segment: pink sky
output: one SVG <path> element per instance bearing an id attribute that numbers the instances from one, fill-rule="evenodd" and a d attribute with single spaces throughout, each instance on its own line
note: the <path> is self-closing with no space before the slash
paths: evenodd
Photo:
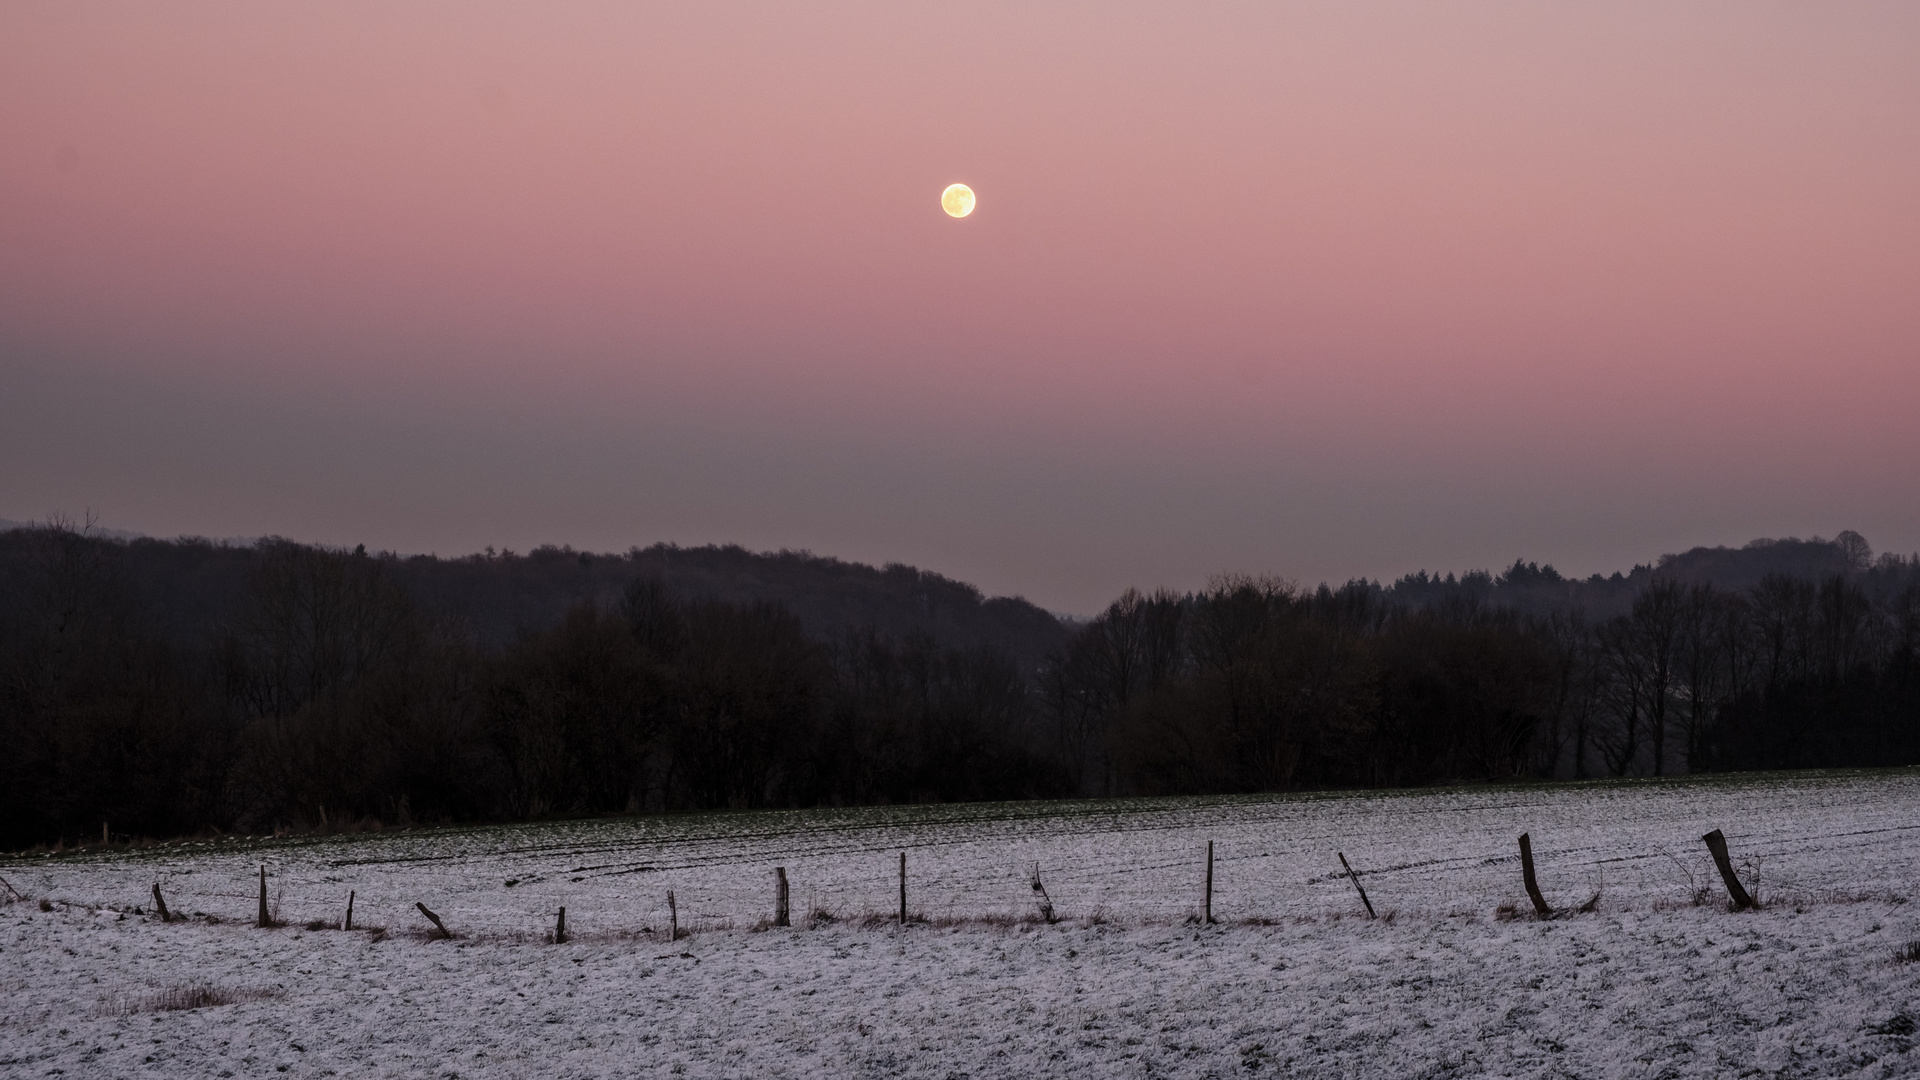
<path id="1" fill-rule="evenodd" d="M 724 541 L 919 564 L 1065 610 L 1091 612 L 1127 585 L 1192 587 L 1219 570 L 1274 572 L 1306 581 L 1543 559 L 1575 573 L 1620 568 L 1684 546 L 1856 528 L 1879 548 L 1920 549 L 1920 6 L 1910 4 L 712 4 L 207 4 L 12 3 L 0 8 L 0 517 L 98 510 L 110 524 L 152 532 L 287 536 L 417 551 Z M 937 195 L 956 180 L 979 193 L 973 217 L 945 218 Z"/>

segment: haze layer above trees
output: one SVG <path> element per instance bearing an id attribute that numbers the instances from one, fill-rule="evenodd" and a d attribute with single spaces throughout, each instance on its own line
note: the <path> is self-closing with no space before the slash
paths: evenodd
<path id="1" fill-rule="evenodd" d="M 1195 594 L 1128 592 L 1095 619 L 1077 623 L 909 566 L 873 568 L 810 555 L 661 545 L 611 556 L 553 548 L 448 559 L 334 551 L 273 538 L 248 545 L 106 537 L 59 524 L 0 532 L 0 842 L 12 847 L 116 834 L 153 835 L 708 808 L 1425 784 L 1451 781 L 1920 762 L 1920 559 L 1873 555 L 1859 535 L 1694 550 L 1622 573 L 1573 581 L 1542 565 L 1301 590 L 1279 580 L 1223 577 Z"/>

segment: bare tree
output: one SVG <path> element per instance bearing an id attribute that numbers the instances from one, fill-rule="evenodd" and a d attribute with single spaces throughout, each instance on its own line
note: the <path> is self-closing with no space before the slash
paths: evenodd
<path id="1" fill-rule="evenodd" d="M 1727 692 L 1730 677 L 1728 623 L 1722 611 L 1727 599 L 1710 585 L 1695 585 L 1687 589 L 1681 605 L 1677 664 L 1679 669 L 1678 692 L 1686 704 L 1685 741 L 1688 772 L 1700 770 L 1707 762 L 1707 744 L 1713 713 Z"/>
<path id="2" fill-rule="evenodd" d="M 1804 676 L 1810 670 L 1816 588 L 1807 580 L 1782 574 L 1768 574 L 1754 588 L 1751 599 L 1751 617 L 1760 647 L 1759 663 L 1764 671 L 1765 688 L 1771 694 L 1787 682 Z"/>
<path id="3" fill-rule="evenodd" d="M 1552 614 L 1540 627 L 1550 655 L 1554 678 L 1548 728 L 1542 747 L 1541 772 L 1548 777 L 1556 776 L 1561 758 L 1571 743 L 1571 768 L 1575 778 L 1586 778 L 1586 757 L 1596 689 L 1593 633 L 1582 614 L 1577 611 Z"/>
<path id="4" fill-rule="evenodd" d="M 1873 563 L 1873 552 L 1871 547 L 1862 535 L 1852 530 L 1843 530 L 1834 539 L 1834 543 L 1839 549 L 1849 568 L 1856 572 L 1867 570 Z"/>
<path id="5" fill-rule="evenodd" d="M 1816 600 L 1815 645 L 1820 675 L 1831 683 L 1870 663 L 1875 651 L 1876 628 L 1874 607 L 1870 599 L 1858 583 L 1843 576 L 1835 576 L 1820 583 Z"/>
<path id="6" fill-rule="evenodd" d="M 1599 625 L 1595 632 L 1599 682 L 1598 703 L 1603 714 L 1610 724 L 1595 731 L 1595 741 L 1610 774 L 1624 777 L 1635 767 L 1638 757 L 1648 690 L 1644 671 L 1638 661 L 1631 620 L 1626 616 L 1618 616 Z"/>

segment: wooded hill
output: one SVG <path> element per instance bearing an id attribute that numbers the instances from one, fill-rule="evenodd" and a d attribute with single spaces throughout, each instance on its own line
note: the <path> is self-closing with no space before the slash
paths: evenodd
<path id="1" fill-rule="evenodd" d="M 383 553 L 370 556 L 425 610 L 452 622 L 480 648 L 502 648 L 524 633 L 548 631 L 573 607 L 590 602 L 610 610 L 635 579 L 658 580 L 677 600 L 734 603 L 774 602 L 794 614 L 811 637 L 827 642 L 856 631 L 874 631 L 898 640 L 921 634 L 946 647 L 971 648 L 989 644 L 1003 650 L 1030 674 L 1068 631 L 1051 614 L 1020 598 L 987 598 L 972 585 L 898 563 L 879 568 L 799 551 L 756 553 L 734 545 L 687 548 L 657 543 L 622 554 L 598 554 L 547 545 L 521 555 L 506 550 L 453 558 Z M 264 549 L 294 543 L 272 537 L 262 541 L 160 540 L 123 533 L 78 532 L 82 539 L 106 545 L 118 580 L 152 629 L 177 647 L 203 646 L 232 624 Z M 32 576 L 41 528 L 0 520 L 0 582 Z"/>
<path id="2" fill-rule="evenodd" d="M 274 538 L 251 543 L 111 538 L 56 524 L 0 534 L 0 848 L 98 835 L 101 822 L 140 835 L 705 808 L 1412 785 L 1492 778 L 1655 775 L 1723 769 L 1920 764 L 1920 559 L 1873 555 L 1858 535 L 1697 549 L 1608 576 L 1569 580 L 1547 565 L 1302 589 L 1281 580 L 1226 576 L 1191 594 L 1129 591 L 1092 619 L 1067 623 L 1020 599 L 987 599 L 971 586 L 907 566 L 869 567 L 801 553 L 659 546 L 608 556 L 552 547 L 446 559 L 327 549 Z"/>

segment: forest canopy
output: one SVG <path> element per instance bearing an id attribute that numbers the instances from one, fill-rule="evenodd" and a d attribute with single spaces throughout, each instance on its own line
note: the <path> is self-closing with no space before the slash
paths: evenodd
<path id="1" fill-rule="evenodd" d="M 1092 619 L 1071 620 L 907 566 L 867 567 L 801 553 L 662 546 L 605 556 L 557 548 L 446 559 L 336 550 L 279 539 L 240 544 L 111 537 L 60 523 L 0 532 L 0 848 L 118 834 L 152 836 L 695 809 L 1390 786 L 1533 777 L 1643 776 L 1719 770 L 1920 763 L 1920 558 L 1874 555 L 1858 534 L 1694 550 L 1619 574 L 1577 580 L 1521 560 L 1504 570 L 1302 589 L 1279 579 L 1225 576 L 1192 593 L 1128 591 Z"/>

